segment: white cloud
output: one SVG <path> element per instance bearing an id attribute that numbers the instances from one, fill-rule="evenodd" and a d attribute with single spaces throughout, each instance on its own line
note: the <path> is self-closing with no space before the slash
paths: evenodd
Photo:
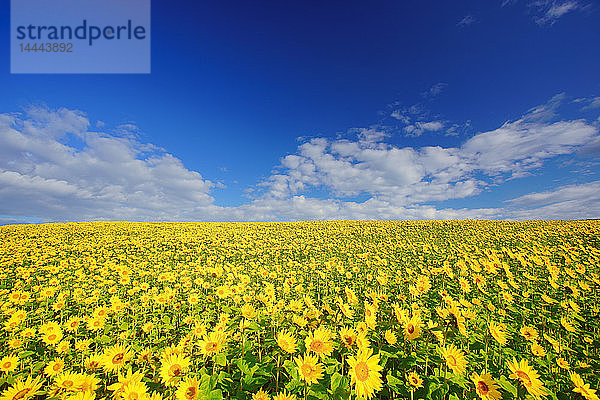
<path id="1" fill-rule="evenodd" d="M 174 219 L 182 210 L 193 209 L 211 204 L 213 200 L 209 193 L 214 183 L 204 179 L 199 173 L 186 169 L 180 160 L 150 144 L 141 143 L 129 135 L 117 136 L 89 130 L 90 124 L 84 114 L 76 111 L 61 109 L 54 111 L 39 107 L 30 109 L 24 114 L 4 114 L 0 116 L 0 196 L 2 200 L 0 215 L 26 215 L 59 220 L 108 218 L 113 219 Z M 131 131 L 132 126 L 119 128 Z M 78 142 L 78 146 L 67 143 Z"/>
<path id="2" fill-rule="evenodd" d="M 580 109 L 583 111 L 593 110 L 599 108 L 600 108 L 600 97 L 592 97 L 590 98 L 583 98 L 577 99 L 574 101 L 578 103 L 582 103 L 586 104 Z"/>
<path id="3" fill-rule="evenodd" d="M 447 86 L 447 84 L 442 82 L 439 82 L 430 87 L 428 90 L 422 93 L 422 96 L 426 98 L 430 98 L 438 96 Z"/>
<path id="4" fill-rule="evenodd" d="M 93 129 L 84 113 L 65 109 L 32 108 L 23 114 L 0 114 L 0 223 L 98 219 L 137 220 L 241 220 L 371 219 L 525 218 L 562 216 L 571 218 L 598 215 L 598 183 L 575 186 L 522 196 L 508 202 L 506 207 L 471 209 L 440 208 L 431 204 L 443 200 L 469 198 L 507 180 L 535 173 L 545 162 L 558 156 L 593 151 L 600 141 L 598 127 L 581 119 L 555 121 L 557 106 L 565 97 L 559 96 L 494 130 L 479 133 L 455 147 L 428 146 L 422 147 L 398 147 L 385 142 L 389 134 L 377 128 L 355 129 L 351 139 L 314 138 L 301 143 L 295 152 L 284 157 L 271 175 L 258 185 L 261 191 L 246 204 L 235 207 L 223 207 L 215 204 L 210 192 L 219 185 L 186 168 L 181 161 L 155 145 L 142 142 L 136 125 L 128 125 L 102 132 Z M 424 130 L 440 131 L 445 129 L 443 121 L 413 121 L 412 125 Z M 417 106 L 404 111 L 412 117 L 422 112 Z M 315 190 L 325 194 L 325 198 L 312 197 Z"/>
<path id="5" fill-rule="evenodd" d="M 474 17 L 470 15 L 467 15 L 461 19 L 457 24 L 457 26 L 462 27 L 468 26 L 472 24 L 476 21 Z"/>
<path id="6" fill-rule="evenodd" d="M 520 219 L 540 218 L 547 219 L 599 218 L 600 214 L 600 181 L 587 182 L 589 183 L 568 185 L 559 187 L 552 190 L 528 194 L 508 201 L 512 205 L 520 207 L 519 210 L 512 211 L 513 216 Z"/>
<path id="7" fill-rule="evenodd" d="M 537 0 L 530 3 L 530 5 L 535 12 L 534 19 L 539 25 L 543 25 L 547 24 L 552 25 L 560 18 L 570 12 L 584 8 L 583 4 L 579 1 L 575 0 Z"/>
<path id="8" fill-rule="evenodd" d="M 407 136 L 414 137 L 422 135 L 425 132 L 429 131 L 431 132 L 440 131 L 444 126 L 443 122 L 439 121 L 430 121 L 428 122 L 416 122 L 413 124 L 405 126 L 403 129 Z"/>
<path id="9" fill-rule="evenodd" d="M 301 194 L 313 188 L 322 188 L 342 199 L 364 194 L 403 206 L 468 197 L 478 194 L 492 184 L 499 184 L 508 179 L 513 179 L 533 173 L 549 159 L 562 155 L 571 154 L 593 145 L 598 139 L 598 128 L 582 120 L 550 122 L 545 120 L 555 107 L 555 98 L 547 104 L 533 109 L 518 120 L 506 123 L 498 129 L 477 134 L 458 147 L 447 147 L 431 146 L 419 148 L 406 147 L 400 148 L 384 143 L 365 142 L 358 140 L 316 138 L 300 145 L 297 153 L 283 158 L 279 171 L 263 183 L 271 197 L 281 199 Z M 433 127 L 442 129 L 442 124 Z"/>

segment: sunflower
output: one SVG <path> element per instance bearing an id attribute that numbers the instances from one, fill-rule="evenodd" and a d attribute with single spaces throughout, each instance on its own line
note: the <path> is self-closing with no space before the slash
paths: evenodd
<path id="1" fill-rule="evenodd" d="M 297 400 L 297 398 L 295 394 L 287 393 L 285 389 L 284 391 L 277 394 L 278 395 L 273 396 L 273 400 Z"/>
<path id="2" fill-rule="evenodd" d="M 346 328 L 341 328 L 340 331 L 340 337 L 342 342 L 347 349 L 349 349 L 354 345 L 356 344 L 357 340 L 357 336 L 356 332 L 352 329 Z"/>
<path id="3" fill-rule="evenodd" d="M 172 354 L 162 359 L 161 363 L 160 374 L 162 380 L 166 385 L 175 386 L 184 373 L 186 372 L 190 364 L 190 360 L 186 357 L 182 355 L 178 354 Z"/>
<path id="4" fill-rule="evenodd" d="M 107 349 L 103 352 L 101 359 L 101 364 L 103 368 L 106 372 L 114 372 L 120 369 L 132 358 L 133 354 L 129 350 L 127 346 L 117 344 Z"/>
<path id="5" fill-rule="evenodd" d="M 448 367 L 451 368 L 454 373 L 459 375 L 465 372 L 467 363 L 463 352 L 452 344 L 451 344 L 441 349 L 440 352 L 442 356 L 445 360 Z"/>
<path id="6" fill-rule="evenodd" d="M 502 323 L 497 323 L 493 321 L 491 321 L 489 326 L 489 330 L 492 336 L 498 343 L 502 345 L 506 344 L 507 340 L 506 325 Z"/>
<path id="7" fill-rule="evenodd" d="M 308 354 L 305 354 L 304 357 L 296 357 L 295 362 L 297 366 L 298 372 L 302 380 L 306 381 L 307 384 L 317 383 L 319 379 L 323 378 L 323 373 L 324 369 L 322 364 L 318 363 L 319 359 L 317 356 L 312 356 Z"/>
<path id="8" fill-rule="evenodd" d="M 353 290 L 348 288 L 345 288 L 345 293 L 349 304 L 352 305 L 357 305 L 359 301 L 357 296 Z"/>
<path id="9" fill-rule="evenodd" d="M 52 361 L 50 361 L 44 370 L 44 373 L 50 376 L 53 376 L 59 374 L 64 368 L 65 364 L 63 359 L 61 358 L 56 358 Z"/>
<path id="10" fill-rule="evenodd" d="M 382 389 L 382 382 L 379 371 L 383 369 L 379 364 L 379 355 L 373 355 L 372 348 L 360 349 L 356 357 L 352 356 L 348 358 L 348 363 L 350 367 L 349 373 L 351 380 L 351 384 L 355 385 L 355 392 L 358 397 L 367 397 L 367 399 L 371 398 L 376 392 Z"/>
<path id="11" fill-rule="evenodd" d="M 82 375 L 80 374 L 69 372 L 64 372 L 56 375 L 55 374 L 54 381 L 56 385 L 59 389 L 63 389 L 67 391 L 78 391 L 80 386 L 82 382 Z"/>
<path id="12" fill-rule="evenodd" d="M 32 339 L 35 337 L 36 333 L 35 329 L 31 328 L 27 328 L 23 330 L 20 335 L 25 339 Z"/>
<path id="13" fill-rule="evenodd" d="M 557 364 L 560 368 L 568 370 L 570 369 L 570 365 L 569 364 L 565 359 L 561 357 L 562 358 L 557 359 Z"/>
<path id="14" fill-rule="evenodd" d="M 93 354 L 86 359 L 84 363 L 85 368 L 91 371 L 99 370 L 102 366 L 102 355 L 95 353 L 97 354 Z"/>
<path id="15" fill-rule="evenodd" d="M 126 387 L 131 386 L 137 386 L 142 380 L 144 373 L 140 371 L 133 373 L 130 366 L 127 371 L 126 375 L 123 375 L 120 371 L 118 374 L 118 382 L 111 385 L 107 387 L 107 389 L 113 391 L 113 398 L 118 398 L 122 397 L 121 394 L 125 391 Z"/>
<path id="16" fill-rule="evenodd" d="M 95 317 L 89 319 L 86 324 L 87 329 L 91 331 L 95 331 L 99 330 L 103 328 L 105 324 L 105 318 L 99 317 Z"/>
<path id="17" fill-rule="evenodd" d="M 384 332 L 384 337 L 388 344 L 393 345 L 397 343 L 397 338 L 395 334 L 392 330 L 388 330 Z"/>
<path id="18" fill-rule="evenodd" d="M 466 324 L 465 326 L 466 319 L 462 314 L 458 306 L 456 304 L 448 309 L 449 313 L 450 322 L 451 326 L 457 328 L 462 335 L 467 335 Z"/>
<path id="19" fill-rule="evenodd" d="M 401 308 L 399 304 L 397 303 L 392 304 L 392 305 L 397 322 L 400 323 L 405 324 L 405 322 L 409 320 L 409 312 L 406 310 Z"/>
<path id="20" fill-rule="evenodd" d="M 403 326 L 403 332 L 405 339 L 411 341 L 419 337 L 422 331 L 421 327 L 422 323 L 420 316 L 416 315 L 411 318 L 406 320 Z"/>
<path id="21" fill-rule="evenodd" d="M 545 349 L 536 342 L 533 342 L 530 347 L 531 351 L 533 355 L 538 357 L 542 357 L 546 355 L 546 353 Z"/>
<path id="22" fill-rule="evenodd" d="M 96 394 L 94 392 L 98 389 L 100 381 L 100 379 L 92 375 L 82 374 L 81 373 L 81 378 L 79 388 L 81 391 L 90 393 L 94 395 Z"/>
<path id="23" fill-rule="evenodd" d="M 260 389 L 260 390 L 252 395 L 252 400 L 269 400 L 270 398 L 270 396 L 264 390 Z"/>
<path id="24" fill-rule="evenodd" d="M 24 382 L 22 378 L 17 378 L 13 385 L 2 393 L 0 400 L 27 400 L 33 398 L 38 390 L 42 387 L 42 383 L 40 381 L 40 377 L 33 379 L 30 375 Z"/>
<path id="25" fill-rule="evenodd" d="M 600 398 L 596 394 L 596 390 L 591 388 L 589 384 L 584 383 L 584 382 L 580 375 L 574 372 L 571 372 L 570 375 L 571 380 L 575 387 L 572 392 L 579 393 L 587 400 L 597 400 Z"/>
<path id="26" fill-rule="evenodd" d="M 0 371 L 7 373 L 12 372 L 16 370 L 19 360 L 17 356 L 12 355 L 8 355 L 3 357 L 0 361 Z"/>
<path id="27" fill-rule="evenodd" d="M 407 378 L 408 382 L 411 386 L 411 390 L 415 390 L 421 387 L 422 387 L 423 381 L 423 380 L 417 373 L 413 371 L 414 372 L 410 372 Z"/>
<path id="28" fill-rule="evenodd" d="M 249 319 L 253 319 L 258 315 L 256 310 L 255 308 L 252 304 L 246 303 L 248 304 L 244 304 L 241 308 L 241 313 L 244 318 Z"/>
<path id="29" fill-rule="evenodd" d="M 14 350 L 18 349 L 22 347 L 23 343 L 22 339 L 18 338 L 13 338 L 8 341 L 8 345 L 10 349 Z"/>
<path id="30" fill-rule="evenodd" d="M 366 349 L 370 347 L 371 345 L 370 341 L 366 336 L 366 334 L 362 333 L 364 334 L 358 334 L 356 338 L 356 344 L 359 350 L 362 349 Z"/>
<path id="31" fill-rule="evenodd" d="M 38 328 L 39 334 L 44 335 L 57 332 L 61 330 L 59 324 L 53 321 L 50 321 L 45 323 Z"/>
<path id="32" fill-rule="evenodd" d="M 148 389 L 145 383 L 137 381 L 139 382 L 133 382 L 129 384 L 124 386 L 122 391 L 120 394 L 123 400 L 137 400 L 146 399 L 148 396 Z"/>
<path id="33" fill-rule="evenodd" d="M 520 334 L 526 339 L 530 341 L 534 341 L 538 339 L 539 336 L 537 331 L 534 327 L 528 326 L 523 326 L 520 330 Z"/>
<path id="34" fill-rule="evenodd" d="M 561 317 L 560 321 L 562 325 L 567 331 L 572 333 L 576 332 L 576 329 L 572 322 L 567 319 L 568 318 L 562 317 Z"/>
<path id="35" fill-rule="evenodd" d="M 551 343 L 555 351 L 555 352 L 559 353 L 562 351 L 562 347 L 563 347 L 560 342 L 560 341 L 553 338 L 546 334 L 543 334 L 544 338 L 550 343 Z"/>
<path id="36" fill-rule="evenodd" d="M 198 342 L 199 347 L 202 354 L 207 356 L 211 356 L 220 352 L 224 347 L 227 338 L 224 332 L 214 331 L 204 336 L 203 339 Z"/>
<path id="37" fill-rule="evenodd" d="M 342 313 L 346 318 L 351 320 L 354 316 L 354 312 L 353 311 L 348 304 L 344 303 L 342 299 L 338 299 L 337 303 L 339 308 Z"/>
<path id="38" fill-rule="evenodd" d="M 76 317 L 71 317 L 65 324 L 65 329 L 70 332 L 76 331 L 80 324 L 80 318 Z"/>
<path id="39" fill-rule="evenodd" d="M 42 337 L 42 341 L 48 345 L 55 345 L 61 341 L 63 337 L 63 332 L 59 329 L 55 330 L 53 330 L 45 333 Z"/>
<path id="40" fill-rule="evenodd" d="M 146 349 L 142 349 L 137 357 L 137 361 L 140 363 L 145 363 L 143 362 L 151 363 L 152 361 L 153 356 L 152 351 L 150 348 L 144 348 Z"/>
<path id="41" fill-rule="evenodd" d="M 206 325 L 198 322 L 196 322 L 194 328 L 192 332 L 195 337 L 200 338 L 207 334 L 208 333 Z"/>
<path id="42" fill-rule="evenodd" d="M 177 400 L 195 400 L 200 397 L 199 382 L 196 378 L 188 378 L 182 381 L 181 381 L 179 385 L 175 394 Z"/>
<path id="43" fill-rule="evenodd" d="M 284 331 L 282 331 L 277 333 L 276 339 L 277 343 L 282 350 L 287 353 L 292 354 L 296 352 L 296 337 L 291 333 Z"/>
<path id="44" fill-rule="evenodd" d="M 546 391 L 542 382 L 538 379 L 539 375 L 536 370 L 529 366 L 528 362 L 524 359 L 519 362 L 513 357 L 513 361 L 508 363 L 509 368 L 512 373 L 508 376 L 512 379 L 518 379 L 525 387 L 530 394 L 535 397 L 546 396 Z"/>
<path id="45" fill-rule="evenodd" d="M 313 352 L 322 357 L 326 355 L 330 356 L 333 350 L 333 343 L 331 340 L 333 335 L 329 329 L 323 327 L 319 327 L 319 328 L 309 334 L 305 340 L 306 350 Z"/>
<path id="46" fill-rule="evenodd" d="M 481 375 L 474 373 L 470 376 L 473 382 L 477 393 L 482 400 L 498 400 L 502 398 L 502 396 L 498 389 L 499 388 L 496 382 L 489 373 L 484 370 Z"/>

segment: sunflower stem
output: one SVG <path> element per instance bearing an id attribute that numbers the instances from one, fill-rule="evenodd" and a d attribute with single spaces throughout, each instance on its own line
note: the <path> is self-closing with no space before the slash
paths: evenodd
<path id="1" fill-rule="evenodd" d="M 279 391 L 278 389 L 279 385 L 279 381 L 280 363 L 280 355 L 279 353 L 277 358 L 276 373 L 276 393 L 280 392 Z"/>

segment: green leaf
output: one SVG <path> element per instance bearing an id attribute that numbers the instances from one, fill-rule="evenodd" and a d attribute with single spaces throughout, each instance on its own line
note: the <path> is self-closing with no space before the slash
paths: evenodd
<path id="1" fill-rule="evenodd" d="M 452 374 L 449 379 L 450 379 L 451 382 L 455 383 L 461 387 L 466 389 L 468 385 L 468 380 L 462 375 Z"/>
<path id="2" fill-rule="evenodd" d="M 284 362 L 284 367 L 285 369 L 292 378 L 296 380 L 299 380 L 299 375 L 297 369 L 296 364 L 289 360 L 288 360 Z"/>
<path id="3" fill-rule="evenodd" d="M 214 360 L 215 364 L 221 366 L 225 366 L 227 363 L 227 358 L 225 354 L 221 353 L 215 355 Z"/>
<path id="4" fill-rule="evenodd" d="M 342 381 L 342 375 L 341 375 L 338 373 L 334 373 L 331 377 L 331 385 L 330 385 L 332 392 L 335 392 L 339 387 Z"/>
<path id="5" fill-rule="evenodd" d="M 286 387 L 287 391 L 292 392 L 296 392 L 298 389 L 303 387 L 303 386 L 302 382 L 297 379 L 292 379 L 291 381 L 286 384 Z"/>
<path id="6" fill-rule="evenodd" d="M 46 364 L 42 361 L 35 363 L 32 369 L 32 372 L 39 372 L 45 365 Z"/>
<path id="7" fill-rule="evenodd" d="M 207 400 L 219 400 L 223 399 L 223 394 L 221 390 L 219 389 L 215 389 L 210 392 L 207 398 Z"/>
<path id="8" fill-rule="evenodd" d="M 388 385 L 394 392 L 398 393 L 400 389 L 403 385 L 403 381 L 390 373 L 388 373 L 386 377 L 387 383 L 388 381 Z"/>
<path id="9" fill-rule="evenodd" d="M 510 393 L 515 397 L 517 396 L 517 388 L 510 382 L 509 382 L 505 376 L 501 376 L 497 382 L 500 387 Z"/>
<path id="10" fill-rule="evenodd" d="M 106 344 L 110 342 L 111 340 L 111 338 L 107 335 L 102 335 L 99 340 L 101 344 Z"/>

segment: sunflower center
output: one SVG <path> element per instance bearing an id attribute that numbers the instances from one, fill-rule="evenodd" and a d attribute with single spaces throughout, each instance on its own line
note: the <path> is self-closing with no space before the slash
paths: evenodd
<path id="1" fill-rule="evenodd" d="M 344 339 L 344 341 L 347 346 L 351 346 L 353 344 L 353 340 L 352 337 L 348 336 L 345 336 Z"/>
<path id="2" fill-rule="evenodd" d="M 112 359 L 112 363 L 114 364 L 118 364 L 122 362 L 124 358 L 124 353 L 117 353 Z"/>
<path id="3" fill-rule="evenodd" d="M 206 350 L 210 352 L 214 352 L 216 350 L 217 346 L 218 345 L 214 342 L 208 342 L 206 346 Z"/>
<path id="4" fill-rule="evenodd" d="M 69 380 L 65 380 L 67 381 L 63 381 L 63 385 L 65 388 L 69 388 L 73 386 L 73 381 Z"/>
<path id="5" fill-rule="evenodd" d="M 447 355 L 446 358 L 446 360 L 449 366 L 453 367 L 457 366 L 457 362 L 455 357 L 451 355 Z"/>
<path id="6" fill-rule="evenodd" d="M 315 370 L 311 365 L 307 364 L 303 364 L 301 368 L 302 370 L 302 374 L 309 377 L 312 376 L 312 375 Z"/>
<path id="7" fill-rule="evenodd" d="M 324 343 L 320 340 L 314 340 L 311 344 L 310 346 L 311 350 L 312 350 L 318 353 L 323 352 L 324 347 Z"/>
<path id="8" fill-rule="evenodd" d="M 195 387 L 188 387 L 185 393 L 185 397 L 188 399 L 192 399 L 195 398 L 197 391 Z"/>
<path id="9" fill-rule="evenodd" d="M 356 364 L 355 369 L 356 376 L 359 381 L 365 381 L 368 379 L 369 375 L 369 368 L 367 364 L 365 362 L 361 361 Z"/>
<path id="10" fill-rule="evenodd" d="M 25 388 L 18 392 L 14 395 L 13 400 L 18 400 L 26 397 L 31 390 L 31 388 Z"/>
<path id="11" fill-rule="evenodd" d="M 50 334 L 48 337 L 48 338 L 50 341 L 54 341 L 56 339 L 57 335 L 55 334 Z"/>
<path id="12" fill-rule="evenodd" d="M 483 381 L 479 380 L 477 385 L 477 389 L 480 394 L 485 395 L 489 392 L 489 388 L 487 384 Z"/>
<path id="13" fill-rule="evenodd" d="M 170 371 L 172 376 L 179 376 L 181 373 L 182 367 L 178 364 L 174 364 L 174 365 L 170 367 Z"/>
<path id="14" fill-rule="evenodd" d="M 529 376 L 526 372 L 522 371 L 516 371 L 516 373 L 515 373 L 522 382 L 527 386 L 531 386 L 531 380 Z"/>
<path id="15" fill-rule="evenodd" d="M 139 394 L 135 392 L 132 392 L 128 394 L 127 399 L 130 400 L 138 400 L 139 398 Z"/>
<path id="16" fill-rule="evenodd" d="M 7 362 L 6 362 L 1 366 L 5 369 L 9 369 L 12 365 L 13 364 L 9 361 Z"/>
<path id="17" fill-rule="evenodd" d="M 61 369 L 61 365 L 57 363 L 53 365 L 53 370 L 55 371 L 59 371 Z"/>
<path id="18" fill-rule="evenodd" d="M 414 326 L 413 324 L 409 324 L 407 328 L 407 330 L 409 334 L 413 334 L 415 330 Z"/>

